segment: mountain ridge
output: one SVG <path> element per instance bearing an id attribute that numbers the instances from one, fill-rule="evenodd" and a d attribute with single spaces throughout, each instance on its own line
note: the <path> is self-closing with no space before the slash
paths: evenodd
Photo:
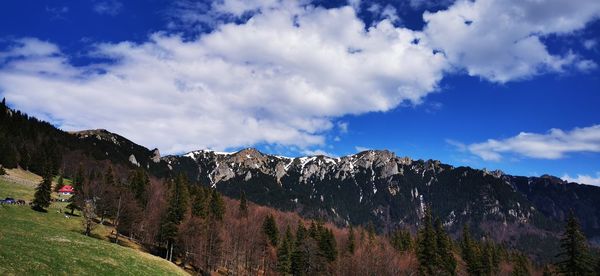
<path id="1" fill-rule="evenodd" d="M 592 185 L 571 183 L 552 176 L 530 177 L 509 175 L 498 170 L 476 169 L 462 166 L 456 167 L 434 160 L 414 160 L 409 157 L 399 157 L 389 150 L 371 150 L 336 158 L 321 155 L 291 158 L 265 154 L 255 149 L 244 149 L 234 153 L 220 153 L 208 150 L 193 151 L 181 156 L 166 156 L 162 159 L 175 171 L 182 171 L 197 182 L 208 184 L 233 197 L 242 190 L 259 203 L 299 212 L 311 216 L 322 216 L 342 224 L 363 224 L 373 221 L 381 229 L 417 224 L 424 205 L 431 204 L 447 225 L 473 221 L 485 222 L 494 221 L 504 225 L 533 225 L 537 228 L 552 232 L 562 221 L 570 209 L 576 209 L 584 219 L 582 223 L 589 234 L 595 237 L 600 233 L 598 225 L 599 212 L 600 188 Z M 374 214 L 361 218 L 354 218 L 352 213 L 341 214 L 340 209 L 351 208 L 361 206 Z M 392 207 L 391 218 L 386 222 L 386 208 Z M 398 213 L 394 209 L 410 209 L 412 213 Z M 273 196 L 264 196 L 259 193 L 269 194 Z"/>

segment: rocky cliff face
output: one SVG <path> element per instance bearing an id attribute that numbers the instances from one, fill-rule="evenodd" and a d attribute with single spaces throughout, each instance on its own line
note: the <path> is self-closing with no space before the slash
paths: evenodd
<path id="1" fill-rule="evenodd" d="M 469 222 L 473 225 L 479 225 L 482 232 L 488 232 L 502 239 L 513 239 L 515 227 L 523 227 L 533 232 L 556 233 L 559 229 L 566 213 L 572 208 L 578 214 L 587 233 L 592 237 L 600 234 L 600 188 L 585 185 L 571 184 L 547 177 L 521 177 L 506 175 L 499 171 L 478 170 L 465 167 L 455 167 L 432 160 L 413 160 L 407 157 L 399 157 L 388 151 L 366 151 L 353 155 L 336 158 L 321 156 L 290 158 L 264 154 L 254 149 L 245 149 L 234 153 L 221 153 L 210 151 L 195 151 L 182 156 L 170 156 L 163 158 L 175 173 L 181 171 L 199 183 L 212 186 L 234 198 L 244 191 L 252 201 L 285 210 L 296 211 L 304 215 L 329 219 L 341 224 L 365 224 L 371 221 L 383 231 L 399 227 L 416 227 L 426 205 L 431 205 L 434 211 L 452 231 L 457 232 L 463 223 Z"/>

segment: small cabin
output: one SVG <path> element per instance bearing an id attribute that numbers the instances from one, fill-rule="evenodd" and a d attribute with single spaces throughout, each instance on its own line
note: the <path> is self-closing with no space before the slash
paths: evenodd
<path id="1" fill-rule="evenodd" d="M 75 192 L 74 191 L 73 187 L 69 185 L 66 185 L 59 189 L 58 194 L 61 195 L 71 195 Z"/>

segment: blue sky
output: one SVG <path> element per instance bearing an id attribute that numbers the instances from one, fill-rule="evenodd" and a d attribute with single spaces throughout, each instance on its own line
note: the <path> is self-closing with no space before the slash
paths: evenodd
<path id="1" fill-rule="evenodd" d="M 6 0 L 0 5 L 0 92 L 12 106 L 48 121 L 65 130 L 106 128 L 151 148 L 156 147 L 167 153 L 181 153 L 197 149 L 233 150 L 253 146 L 266 152 L 294 156 L 322 153 L 335 156 L 351 154 L 363 149 L 389 149 L 401 156 L 440 160 L 450 164 L 502 170 L 509 173 L 523 175 L 551 174 L 577 181 L 600 185 L 600 19 L 600 3 L 591 0 L 499 1 L 488 0 L 462 1 L 397 0 L 393 1 L 285 1 L 278 0 L 170 1 L 139 1 L 99 0 L 61 1 Z"/>

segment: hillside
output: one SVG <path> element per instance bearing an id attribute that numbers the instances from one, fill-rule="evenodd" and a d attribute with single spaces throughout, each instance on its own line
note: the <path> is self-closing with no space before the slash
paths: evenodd
<path id="1" fill-rule="evenodd" d="M 80 177 L 86 180 L 78 204 L 82 204 L 85 199 L 97 199 L 98 214 L 106 214 L 106 219 L 114 219 L 122 207 L 124 223 L 119 225 L 119 232 L 144 242 L 156 255 L 164 256 L 170 252 L 187 255 L 189 250 L 184 240 L 186 232 L 178 228 L 190 221 L 202 224 L 207 219 L 190 219 L 188 210 L 179 210 L 172 219 L 174 183 L 184 183 L 189 193 L 188 204 L 194 205 L 198 199 L 201 205 L 208 205 L 207 188 L 214 188 L 230 198 L 239 198 L 241 192 L 246 194 L 249 201 L 281 211 L 298 214 L 302 217 L 330 222 L 336 227 L 372 225 L 377 233 L 389 236 L 400 230 L 408 230 L 414 235 L 420 226 L 426 206 L 430 206 L 435 216 L 440 218 L 444 226 L 455 240 L 462 234 L 462 225 L 469 224 L 476 238 L 493 240 L 524 251 L 541 263 L 553 262 L 558 248 L 558 239 L 566 213 L 573 208 L 589 238 L 597 238 L 598 196 L 600 188 L 564 182 L 552 177 L 522 177 L 464 167 L 456 167 L 433 160 L 413 160 L 388 151 L 368 151 L 338 158 L 319 156 L 291 158 L 265 154 L 251 148 L 232 153 L 222 153 L 203 150 L 179 156 L 160 157 L 158 150 L 150 150 L 116 134 L 103 130 L 92 130 L 68 133 L 2 105 L 4 112 L 0 118 L 0 149 L 3 153 L 1 163 L 9 168 L 18 167 L 41 171 L 42 164 L 52 164 L 55 174 L 59 172 L 70 178 Z M 186 177 L 185 181 L 176 179 L 181 172 Z M 124 206 L 117 205 L 124 198 Z M 267 215 L 263 211 L 259 221 Z M 225 261 L 224 256 L 218 255 L 219 259 Z M 194 258 L 186 257 L 184 263 Z M 199 267 L 211 267 L 200 263 Z M 205 241 L 193 239 L 200 244 Z M 192 233 L 199 230 L 192 227 Z"/>
<path id="2" fill-rule="evenodd" d="M 408 157 L 399 157 L 393 152 L 372 150 L 338 158 L 319 156 L 292 158 L 264 154 L 252 148 L 232 153 L 219 153 L 211 151 L 195 151 L 182 156 L 168 156 L 164 158 L 173 170 L 185 172 L 191 179 L 213 186 L 227 195 L 235 197 L 242 189 L 252 201 L 284 210 L 295 211 L 309 217 L 318 217 L 333 221 L 340 225 L 365 225 L 372 221 L 383 234 L 399 227 L 416 228 L 422 215 L 424 206 L 429 204 L 451 232 L 457 234 L 465 223 L 475 225 L 477 233 L 490 235 L 498 241 L 508 242 L 514 246 L 525 248 L 523 236 L 539 236 L 544 243 L 556 245 L 559 231 L 568 212 L 573 210 L 590 238 L 597 239 L 600 234 L 600 187 L 565 182 L 555 177 L 524 177 L 507 175 L 499 171 L 480 170 L 467 167 L 456 167 L 433 160 L 413 160 Z M 556 252 L 545 252 L 543 259 L 553 258 Z"/>
<path id="3" fill-rule="evenodd" d="M 94 237 L 89 237 L 82 235 L 82 220 L 80 216 L 68 216 L 58 211 L 66 211 L 65 207 L 66 203 L 55 202 L 50 207 L 47 213 L 36 212 L 27 206 L 5 205 L 0 205 L 0 249 L 0 275 L 39 275 L 43 274 L 52 275 L 156 275 L 188 275 L 184 271 L 175 265 L 163 259 L 135 249 L 117 245 L 105 240 L 105 236 L 110 230 L 100 225 L 94 232 Z M 28 200 L 32 199 L 36 180 L 39 176 L 16 170 L 10 170 L 10 179 L 3 176 L 0 180 L 0 199 L 8 196 Z"/>

